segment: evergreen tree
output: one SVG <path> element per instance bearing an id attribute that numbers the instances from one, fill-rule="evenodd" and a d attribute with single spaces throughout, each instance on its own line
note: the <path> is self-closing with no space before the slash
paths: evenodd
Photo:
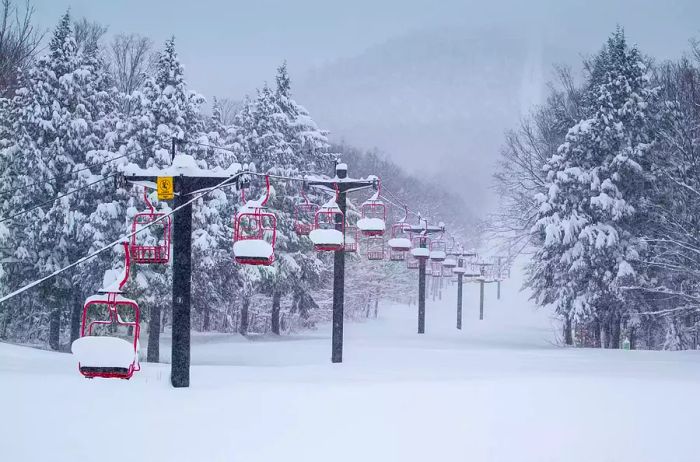
<path id="1" fill-rule="evenodd" d="M 101 179 L 99 172 L 83 171 L 76 175 L 70 173 L 82 169 L 112 147 L 115 100 L 110 81 L 103 69 L 96 46 L 77 49 L 69 14 L 65 14 L 53 34 L 47 56 L 41 58 L 23 75 L 12 105 L 12 127 L 9 141 L 3 151 L 3 157 L 9 161 L 8 169 L 3 171 L 3 195 L 14 191 L 5 204 L 6 210 L 20 210 Z M 21 267 L 5 285 L 12 287 L 49 273 L 84 255 L 88 244 L 82 231 L 96 201 L 95 190 L 85 189 L 15 219 L 9 226 L 9 240 Z M 42 286 L 32 305 L 40 318 L 39 329 L 31 334 L 45 339 L 47 321 L 50 316 L 49 341 L 52 348 L 59 348 L 62 318 L 82 295 L 83 285 L 91 283 L 90 272 L 71 275 L 67 273 Z"/>
<path id="2" fill-rule="evenodd" d="M 274 98 L 277 105 L 286 118 L 283 131 L 286 142 L 298 158 L 303 159 L 306 171 L 323 171 L 329 168 L 334 158 L 329 152 L 328 132 L 319 128 L 305 108 L 292 99 L 291 82 L 287 70 L 286 60 L 278 69 L 276 80 L 276 87 Z"/>
<path id="3" fill-rule="evenodd" d="M 645 64 L 636 48 L 627 46 L 623 31 L 618 29 L 610 38 L 603 50 L 596 59 L 587 90 L 591 116 L 571 128 L 557 154 L 546 163 L 547 194 L 538 194 L 540 205 L 536 227 L 543 239 L 543 246 L 537 250 L 530 275 L 530 282 L 540 303 L 553 303 L 559 312 L 572 313 L 577 320 L 594 320 L 600 323 L 606 346 L 618 347 L 620 323 L 632 309 L 622 291 L 623 285 L 642 282 L 643 276 L 636 269 L 645 249 L 638 228 L 639 214 L 644 206 L 643 187 L 650 178 L 650 150 L 655 140 L 652 129 L 655 90 L 650 87 Z"/>

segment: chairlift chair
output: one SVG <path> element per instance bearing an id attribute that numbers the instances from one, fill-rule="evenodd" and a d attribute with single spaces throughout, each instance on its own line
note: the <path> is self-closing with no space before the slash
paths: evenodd
<path id="1" fill-rule="evenodd" d="M 402 261 L 406 259 L 406 254 L 411 248 L 410 230 L 411 226 L 405 222 L 406 216 L 401 221 L 392 225 L 391 230 L 391 238 L 388 240 L 387 244 L 389 248 L 389 261 Z"/>
<path id="2" fill-rule="evenodd" d="M 366 249 L 366 253 L 367 259 L 375 261 L 380 260 L 384 260 L 385 256 L 385 249 L 384 240 L 383 236 L 373 235 L 365 238 L 364 243 Z"/>
<path id="3" fill-rule="evenodd" d="M 444 268 L 446 268 L 451 274 L 453 268 L 457 267 L 458 262 L 456 256 L 458 251 L 454 236 L 451 236 L 452 242 L 446 252 L 446 258 L 442 263 Z"/>
<path id="4" fill-rule="evenodd" d="M 339 193 L 338 188 L 336 184 L 336 196 L 330 200 L 319 208 L 315 214 L 314 225 L 314 229 L 308 234 L 314 245 L 314 250 L 319 251 L 336 251 L 343 250 L 344 246 L 344 226 L 345 216 L 337 204 L 337 200 Z"/>
<path id="5" fill-rule="evenodd" d="M 236 215 L 234 225 L 234 239 L 233 248 L 235 261 L 240 264 L 270 266 L 274 262 L 275 258 L 274 250 L 276 241 L 277 224 L 275 215 L 267 210 L 266 205 L 269 198 L 270 186 L 269 176 L 266 176 L 266 193 L 263 199 L 255 201 L 248 201 Z"/>
<path id="6" fill-rule="evenodd" d="M 319 208 L 317 204 L 311 203 L 305 193 L 304 189 L 303 187 L 301 193 L 305 202 L 296 205 L 294 211 L 294 228 L 297 235 L 302 236 L 308 236 L 310 232 L 314 229 L 314 222 L 315 214 Z"/>
<path id="7" fill-rule="evenodd" d="M 171 242 L 171 234 L 172 224 L 171 217 L 161 212 L 156 212 L 148 197 L 147 189 L 144 187 L 144 199 L 150 211 L 147 211 L 138 213 L 133 217 L 131 230 L 132 232 L 129 251 L 134 262 L 138 264 L 164 264 L 169 261 Z M 158 222 L 150 226 L 147 231 L 136 233 L 139 230 L 155 222 Z"/>
<path id="8" fill-rule="evenodd" d="M 353 253 L 357 252 L 358 248 L 358 243 L 359 235 L 357 227 L 350 225 L 346 225 L 344 232 L 344 251 L 347 253 Z"/>
<path id="9" fill-rule="evenodd" d="M 87 378 L 115 378 L 128 379 L 132 377 L 133 373 L 141 369 L 138 358 L 140 327 L 140 311 L 137 303 L 122 296 L 122 289 L 129 277 L 130 269 L 130 254 L 129 243 L 123 243 L 125 254 L 125 267 L 120 280 L 112 281 L 114 271 L 109 271 L 105 276 L 103 287 L 97 295 L 89 297 L 85 302 L 82 313 L 80 337 L 72 343 L 72 353 L 78 357 L 78 368 L 80 373 Z"/>
<path id="10" fill-rule="evenodd" d="M 431 274 L 434 276 L 438 277 L 443 275 L 443 267 L 441 262 L 435 261 L 434 260 L 430 262 Z"/>
<path id="11" fill-rule="evenodd" d="M 415 235 L 411 238 L 412 246 L 410 253 L 412 256 L 418 260 L 422 259 L 427 260 L 430 256 L 430 245 L 431 239 L 427 236 L 423 235 Z M 423 246 L 420 244 L 423 243 Z"/>
<path id="12" fill-rule="evenodd" d="M 441 262 L 447 258 L 446 245 L 443 239 L 436 239 L 430 242 L 430 260 L 437 262 Z"/>
<path id="13" fill-rule="evenodd" d="M 409 269 L 414 270 L 419 269 L 419 259 L 413 256 L 410 252 L 406 252 L 406 265 L 407 269 Z"/>
<path id="14" fill-rule="evenodd" d="M 361 205 L 361 218 L 358 220 L 357 225 L 363 236 L 383 236 L 386 228 L 386 206 L 380 198 L 381 188 L 381 183 L 379 183 L 378 189 L 373 196 Z"/>

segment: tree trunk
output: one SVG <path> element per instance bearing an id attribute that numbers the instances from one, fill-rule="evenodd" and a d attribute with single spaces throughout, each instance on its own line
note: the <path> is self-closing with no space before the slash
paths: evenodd
<path id="1" fill-rule="evenodd" d="M 601 347 L 606 349 L 610 349 L 610 341 L 611 337 L 610 326 L 610 320 L 606 320 L 601 323 Z"/>
<path id="2" fill-rule="evenodd" d="M 564 331 L 564 338 L 565 344 L 571 346 L 573 345 L 572 326 L 570 316 L 566 315 L 565 318 L 564 327 L 563 325 Z"/>
<path id="3" fill-rule="evenodd" d="M 75 340 L 80 336 L 81 325 L 81 321 L 83 306 L 79 291 L 75 291 L 74 298 L 73 306 L 71 312 L 70 335 L 70 340 L 71 344 Z"/>
<path id="4" fill-rule="evenodd" d="M 636 342 L 637 338 L 636 333 L 636 329 L 633 327 L 629 329 L 629 333 L 630 349 L 632 350 L 636 349 Z"/>
<path id="5" fill-rule="evenodd" d="M 202 328 L 204 332 L 208 332 L 210 329 L 210 309 L 208 303 L 207 303 L 203 309 L 203 314 L 202 312 L 203 320 Z"/>
<path id="6" fill-rule="evenodd" d="M 273 334 L 280 335 L 280 316 L 281 294 L 279 291 L 275 291 L 274 290 L 272 300 L 271 325 L 271 330 Z"/>
<path id="7" fill-rule="evenodd" d="M 161 310 L 161 320 L 159 324 L 160 328 L 160 332 L 161 334 L 165 332 L 165 328 L 167 323 L 167 310 Z"/>
<path id="8" fill-rule="evenodd" d="M 374 305 L 374 318 L 376 319 L 378 316 L 378 310 L 380 294 L 378 289 L 377 292 L 375 296 Z"/>
<path id="9" fill-rule="evenodd" d="M 147 362 L 159 362 L 159 345 L 160 327 L 161 313 L 160 306 L 155 304 L 150 307 L 149 335 L 148 340 Z"/>
<path id="10" fill-rule="evenodd" d="M 593 347 L 597 348 L 601 348 L 602 346 L 602 341 L 601 339 L 602 335 L 602 331 L 601 324 L 599 320 L 597 320 L 592 323 L 593 334 L 594 336 L 593 343 Z"/>
<path id="11" fill-rule="evenodd" d="M 621 322 L 620 316 L 616 315 L 611 318 L 611 348 L 616 349 L 620 349 Z"/>
<path id="12" fill-rule="evenodd" d="M 60 308 L 55 301 L 54 309 L 50 312 L 49 327 L 49 345 L 52 350 L 59 350 L 60 344 L 60 330 L 61 312 Z"/>
<path id="13" fill-rule="evenodd" d="M 249 318 L 249 305 L 250 301 L 248 297 L 244 297 L 241 308 L 240 315 L 239 333 L 242 335 L 246 335 L 248 331 L 249 321 L 248 316 Z"/>

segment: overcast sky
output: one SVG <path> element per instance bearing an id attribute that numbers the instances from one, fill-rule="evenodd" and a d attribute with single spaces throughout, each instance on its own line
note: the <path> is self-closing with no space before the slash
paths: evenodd
<path id="1" fill-rule="evenodd" d="M 191 87 L 209 98 L 214 95 L 238 98 L 273 78 L 275 69 L 284 58 L 288 61 L 298 100 L 309 109 L 320 125 L 331 129 L 334 137 L 365 148 L 377 147 L 411 170 L 440 175 L 479 204 L 490 199 L 487 188 L 504 130 L 515 125 L 519 117 L 540 99 L 553 62 L 578 63 L 580 55 L 595 52 L 618 23 L 624 26 L 630 41 L 639 45 L 643 52 L 660 59 L 677 57 L 687 50 L 689 38 L 700 35 L 700 0 L 531 0 L 527 1 L 411 0 L 358 0 L 337 2 L 329 0 L 243 1 L 187 0 L 33 0 L 40 23 L 50 29 L 69 6 L 74 17 L 85 17 L 109 25 L 110 33 L 137 32 L 151 37 L 159 46 L 169 35 L 176 35 L 178 48 Z"/>

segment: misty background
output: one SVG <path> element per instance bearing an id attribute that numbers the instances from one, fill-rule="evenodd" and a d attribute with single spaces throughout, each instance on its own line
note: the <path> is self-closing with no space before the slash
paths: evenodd
<path id="1" fill-rule="evenodd" d="M 238 99 L 253 93 L 262 81 L 273 81 L 276 66 L 287 59 L 297 100 L 307 108 L 319 125 L 331 131 L 331 140 L 382 152 L 413 173 L 422 173 L 438 178 L 467 199 L 471 214 L 482 215 L 495 200 L 489 186 L 504 131 L 512 127 L 541 99 L 555 63 L 571 65 L 579 76 L 581 57 L 596 52 L 617 24 L 623 25 L 631 42 L 656 59 L 674 59 L 688 49 L 688 40 L 699 34 L 700 2 L 693 0 L 671 1 L 490 1 L 373 1 L 333 2 L 313 0 L 277 1 L 145 1 L 36 0 L 36 18 L 42 27 L 51 29 L 68 7 L 75 18 L 84 16 L 110 26 L 109 33 L 138 32 L 152 37 L 158 46 L 173 34 L 191 87 L 205 95 Z"/>

